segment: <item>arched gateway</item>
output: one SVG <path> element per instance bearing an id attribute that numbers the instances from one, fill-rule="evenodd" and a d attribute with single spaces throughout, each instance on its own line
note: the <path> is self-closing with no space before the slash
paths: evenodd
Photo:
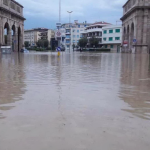
<path id="1" fill-rule="evenodd" d="M 23 45 L 23 41 L 24 27 L 24 22 L 25 18 L 23 16 L 23 6 L 19 4 L 19 3 L 14 0 L 0 0 L 0 46 L 2 45 L 11 46 L 12 50 L 17 52 L 20 51 Z"/>
<path id="2" fill-rule="evenodd" d="M 123 30 L 124 28 L 123 37 L 123 45 L 125 45 L 122 49 L 123 52 L 130 52 L 133 50 L 137 53 L 150 53 L 150 14 L 150 0 L 128 0 L 123 7 L 123 16 L 121 19 L 123 23 Z M 129 44 L 126 44 L 127 43 Z"/>

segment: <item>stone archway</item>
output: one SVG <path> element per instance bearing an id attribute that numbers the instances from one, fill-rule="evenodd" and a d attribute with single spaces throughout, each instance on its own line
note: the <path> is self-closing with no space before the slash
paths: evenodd
<path id="1" fill-rule="evenodd" d="M 134 23 L 132 21 L 131 28 L 131 36 L 130 45 L 132 46 L 133 45 L 134 33 Z"/>
<path id="2" fill-rule="evenodd" d="M 22 44 L 21 33 L 21 29 L 19 25 L 18 30 L 18 38 L 17 36 L 18 44 L 18 53 L 21 49 L 21 45 L 22 47 L 21 42 Z"/>
<path id="3" fill-rule="evenodd" d="M 7 21 L 4 25 L 4 45 L 10 46 L 10 41 L 11 43 L 10 39 L 10 35 L 11 37 L 10 32 L 10 27 Z"/>
<path id="4" fill-rule="evenodd" d="M 129 38 L 130 34 L 129 36 L 130 30 L 129 24 L 127 27 L 127 35 L 128 47 L 127 45 L 128 49 L 128 53 L 130 50 L 130 45 L 129 47 L 130 43 L 130 36 Z"/>

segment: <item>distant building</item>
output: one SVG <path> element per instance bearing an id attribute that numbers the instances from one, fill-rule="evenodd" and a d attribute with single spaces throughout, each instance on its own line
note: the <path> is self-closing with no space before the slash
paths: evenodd
<path id="1" fill-rule="evenodd" d="M 108 48 L 109 48 L 113 51 L 118 52 L 120 52 L 120 48 L 122 43 L 122 25 L 108 25 L 110 26 L 106 26 L 102 28 L 102 43 L 103 47 Z"/>
<path id="2" fill-rule="evenodd" d="M 85 37 L 89 39 L 88 40 L 93 37 L 97 38 L 98 40 L 99 38 L 99 47 L 102 47 L 102 28 L 106 26 L 110 25 L 112 24 L 102 21 L 101 22 L 97 22 L 88 26 L 84 29 L 85 30 L 81 32 L 81 37 Z M 88 43 L 89 48 L 90 46 L 90 44 Z"/>
<path id="3" fill-rule="evenodd" d="M 150 35 L 150 0 L 129 0 L 124 4 L 123 9 L 123 16 L 121 19 L 123 23 L 123 46 L 122 50 L 125 52 L 130 52 L 145 53 L 150 52 L 150 39 L 149 41 Z"/>
<path id="4" fill-rule="evenodd" d="M 49 41 L 49 45 L 50 47 L 51 39 L 55 37 L 55 32 L 53 30 L 45 28 L 34 28 L 36 29 L 26 30 L 24 32 L 24 42 L 27 41 L 29 42 L 30 46 L 36 46 L 37 41 L 42 39 L 43 40 L 47 40 Z"/>
<path id="5" fill-rule="evenodd" d="M 61 33 L 61 44 L 65 46 L 66 50 L 72 49 L 72 45 L 75 44 L 73 45 L 78 45 L 78 42 L 81 37 L 80 34 L 81 36 L 81 32 L 83 32 L 87 26 L 91 25 L 90 24 L 86 22 L 82 23 L 78 23 L 78 22 L 76 19 L 73 24 L 71 23 L 72 24 L 66 23 L 67 24 L 62 24 L 60 29 Z"/>

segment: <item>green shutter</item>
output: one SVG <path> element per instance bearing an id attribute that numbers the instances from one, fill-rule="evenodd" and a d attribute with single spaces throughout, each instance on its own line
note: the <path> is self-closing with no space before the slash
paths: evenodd
<path id="1" fill-rule="evenodd" d="M 116 33 L 120 33 L 120 29 L 116 29 Z"/>
<path id="2" fill-rule="evenodd" d="M 103 41 L 106 41 L 106 38 L 103 38 Z"/>
<path id="3" fill-rule="evenodd" d="M 107 32 L 107 30 L 104 30 L 103 33 L 106 34 Z"/>
<path id="4" fill-rule="evenodd" d="M 115 37 L 115 40 L 120 40 L 120 37 Z"/>
<path id="5" fill-rule="evenodd" d="M 111 48 L 113 48 L 113 45 L 111 45 Z"/>
<path id="6" fill-rule="evenodd" d="M 109 33 L 113 33 L 113 30 L 109 30 Z"/>
<path id="7" fill-rule="evenodd" d="M 109 41 L 113 41 L 113 37 L 109 37 Z"/>
<path id="8" fill-rule="evenodd" d="M 105 48 L 107 48 L 107 45 L 105 45 Z"/>

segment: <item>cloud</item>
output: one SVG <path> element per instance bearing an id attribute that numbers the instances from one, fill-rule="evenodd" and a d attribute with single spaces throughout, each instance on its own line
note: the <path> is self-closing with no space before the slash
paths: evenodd
<path id="1" fill-rule="evenodd" d="M 96 21 L 106 21 L 112 23 L 113 23 L 117 20 L 119 20 L 122 15 L 122 8 L 123 4 L 128 0 L 62 0 L 62 9 L 61 14 L 62 22 L 64 23 L 69 21 L 67 11 L 73 11 L 72 16 L 72 20 L 78 20 L 81 22 L 85 21 L 85 20 L 91 23 L 95 22 Z M 34 26 L 34 22 L 35 22 L 35 26 L 39 26 L 43 25 L 47 28 L 49 23 L 54 29 L 55 25 L 55 24 L 58 20 L 59 10 L 59 0 L 16 0 L 24 6 L 24 15 L 27 20 L 25 24 L 25 28 L 30 28 Z M 43 22 L 40 21 L 42 20 Z"/>

